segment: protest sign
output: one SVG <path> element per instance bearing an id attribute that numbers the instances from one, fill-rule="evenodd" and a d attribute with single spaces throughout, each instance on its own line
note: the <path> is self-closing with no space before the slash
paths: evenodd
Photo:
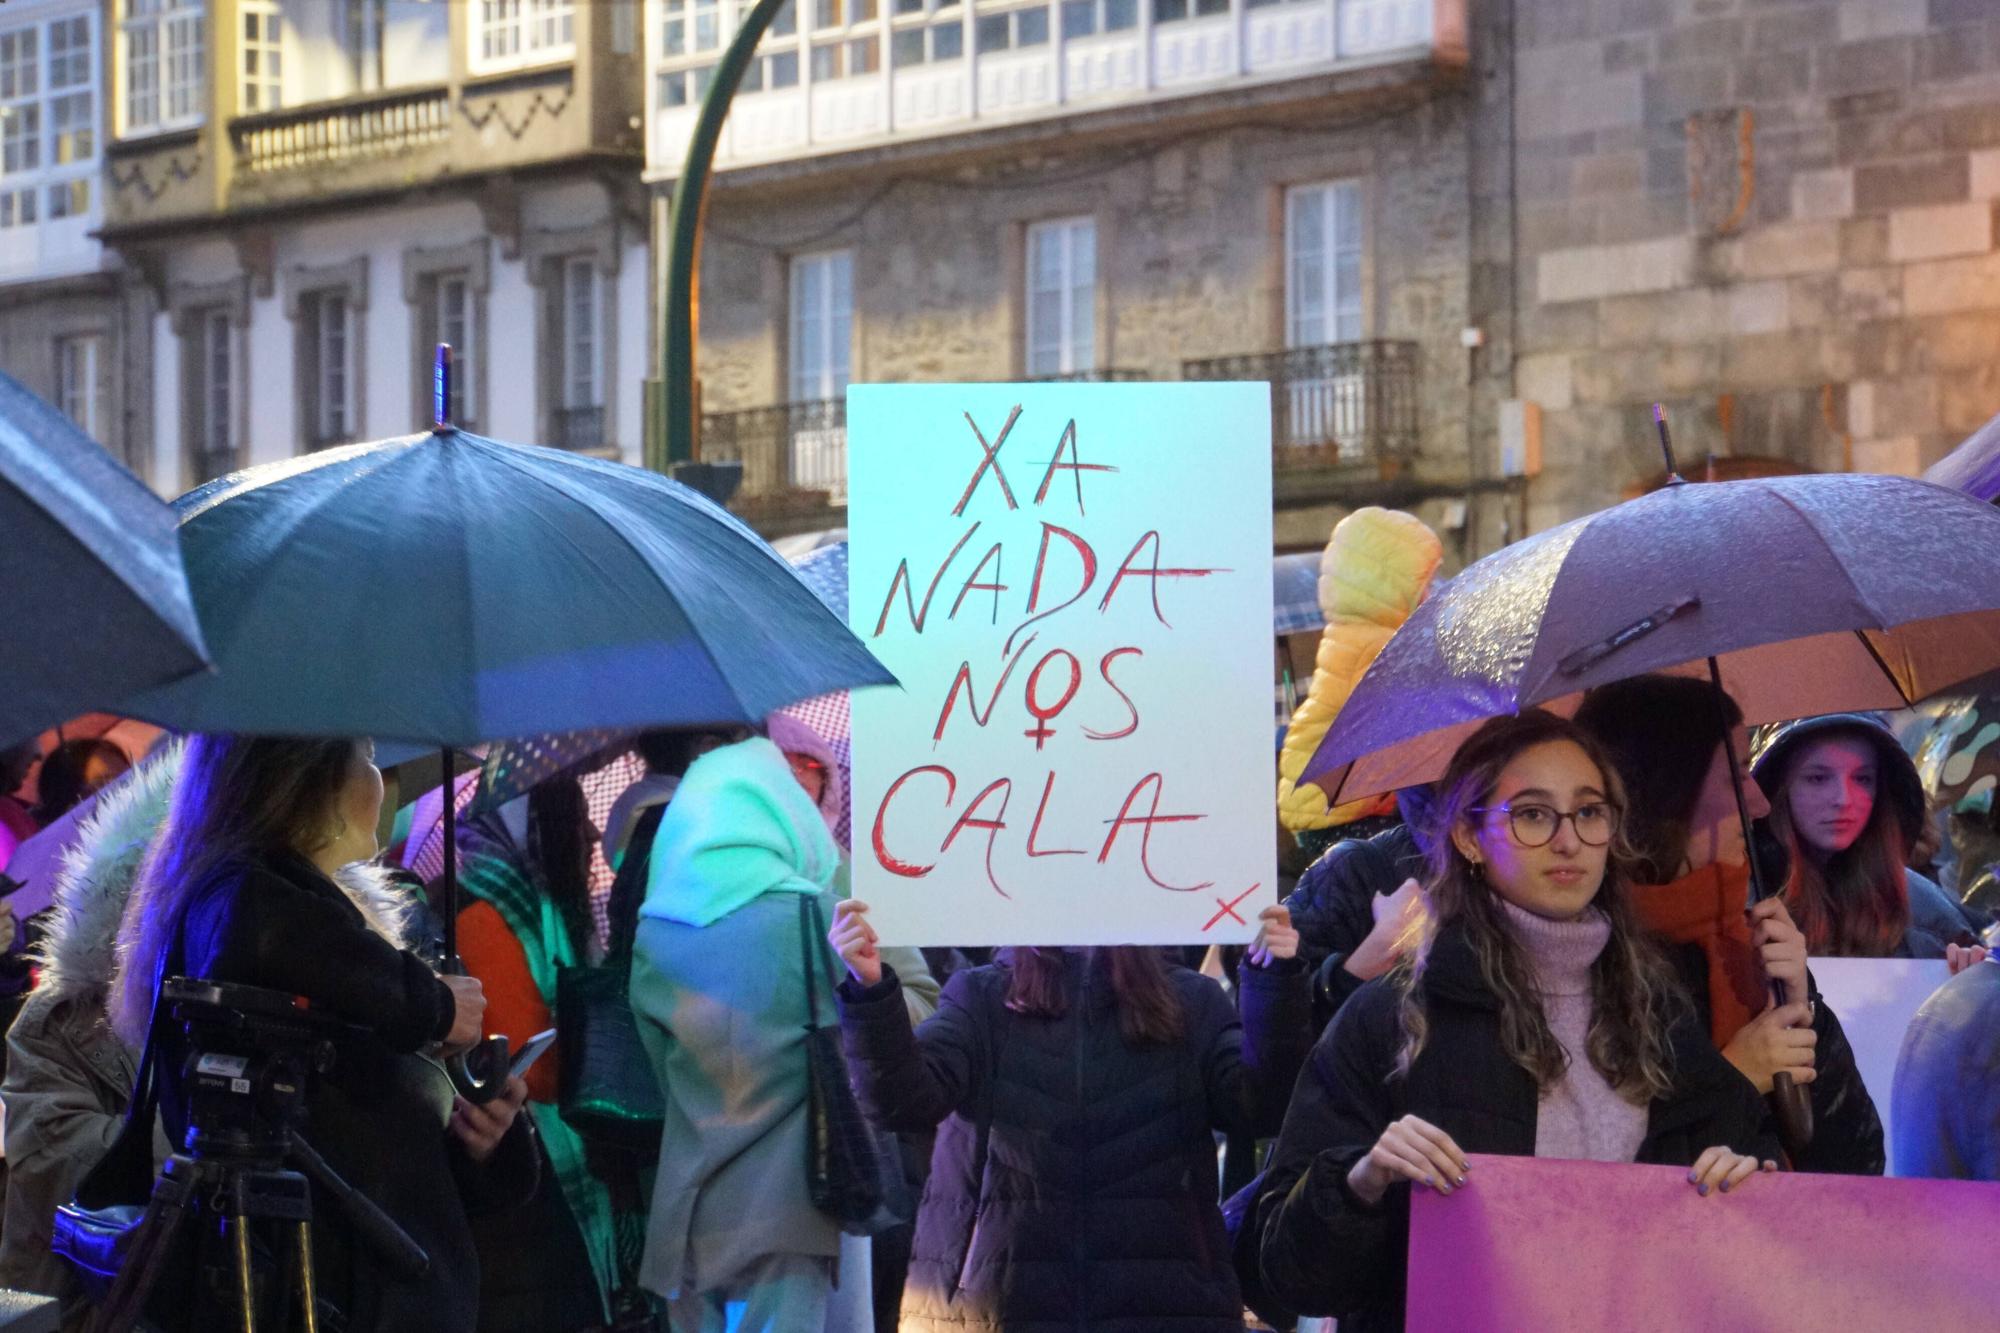
<path id="1" fill-rule="evenodd" d="M 850 616 L 853 627 L 902 684 L 854 695 L 854 884 L 886 941 L 945 945 L 1231 942 L 1252 938 L 1258 910 L 1275 901 L 1274 729 L 1270 710 L 1272 609 L 1269 389 L 1254 384 L 867 386 L 849 390 Z"/>
<path id="2" fill-rule="evenodd" d="M 1887 1141 L 1893 1145 L 1891 1091 L 1894 1072 L 1906 1030 L 1918 1009 L 1948 978 L 1948 965 L 1942 960 L 1813 958 L 1810 965 L 1823 1002 L 1833 1009 L 1852 1047 L 1858 1069 L 1881 1118 Z M 1897 1173 L 1893 1155 L 1889 1172 Z"/>
<path id="3" fill-rule="evenodd" d="M 1910 1329 L 1989 1329 L 2000 1306 L 2000 1270 L 1983 1246 L 1966 1241 L 2000 1229 L 2000 1185 L 1799 1174 L 1758 1175 L 1727 1195 L 1699 1196 L 1681 1167 L 1640 1166 L 1473 1155 L 1469 1186 L 1447 1198 L 1419 1189 L 1412 1200 L 1407 1319 L 1409 1333 L 1455 1333 L 1469 1329 L 1532 1329 L 1540 1333 L 1763 1333 L 1784 1329 L 1840 1330 L 1844 1333 L 1903 1333 Z"/>

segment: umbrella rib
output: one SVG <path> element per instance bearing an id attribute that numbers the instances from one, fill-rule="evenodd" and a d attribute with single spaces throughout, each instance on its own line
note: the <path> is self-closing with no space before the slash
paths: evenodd
<path id="1" fill-rule="evenodd" d="M 560 483 L 560 479 L 526 466 L 503 448 L 495 450 L 500 462 L 543 487 L 576 504 L 596 521 L 658 578 L 660 573 L 646 553 L 616 524 L 598 510 L 594 502 L 597 497 L 588 492 L 580 495 Z M 680 608 L 689 630 L 711 661 L 720 662 L 696 617 L 688 612 L 678 590 L 660 578 L 660 585 Z M 751 711 L 726 673 L 718 671 L 717 676 L 746 715 Z"/>
<path id="2" fill-rule="evenodd" d="M 1767 492 L 1794 513 L 1827 553 L 1833 566 L 1847 583 L 1856 601 L 1861 603 L 1868 614 L 1876 619 L 1880 628 L 1890 623 L 1866 597 L 1838 553 L 1807 512 L 1781 491 L 1774 488 Z"/>

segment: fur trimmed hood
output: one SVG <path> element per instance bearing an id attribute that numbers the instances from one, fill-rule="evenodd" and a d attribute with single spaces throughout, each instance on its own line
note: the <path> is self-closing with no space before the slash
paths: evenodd
<path id="1" fill-rule="evenodd" d="M 165 821 L 182 758 L 182 746 L 177 740 L 140 765 L 128 778 L 103 793 L 89 817 L 79 827 L 76 842 L 63 852 L 45 932 L 32 954 L 41 971 L 40 986 L 63 998 L 108 986 L 113 976 L 120 919 L 150 842 Z"/>

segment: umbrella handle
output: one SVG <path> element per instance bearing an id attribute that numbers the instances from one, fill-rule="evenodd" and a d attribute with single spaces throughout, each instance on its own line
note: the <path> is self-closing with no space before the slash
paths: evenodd
<path id="1" fill-rule="evenodd" d="M 508 1039 L 502 1035 L 484 1039 L 466 1052 L 449 1058 L 444 1065 L 456 1092 L 471 1103 L 482 1105 L 495 1100 L 504 1090 L 509 1079 L 510 1052 Z"/>
<path id="2" fill-rule="evenodd" d="M 1780 1072 L 1774 1075 L 1774 1087 L 1767 1100 L 1773 1114 L 1782 1147 L 1795 1165 L 1812 1141 L 1814 1131 L 1814 1115 L 1808 1089 L 1798 1085 L 1789 1073 Z M 1784 986 L 1774 982 L 1771 988 L 1774 1003 L 1782 1005 L 1785 1001 Z"/>

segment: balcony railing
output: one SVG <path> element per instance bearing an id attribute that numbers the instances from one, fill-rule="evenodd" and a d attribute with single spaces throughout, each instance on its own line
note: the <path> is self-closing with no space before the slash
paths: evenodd
<path id="1" fill-rule="evenodd" d="M 240 118 L 230 125 L 239 168 L 250 173 L 329 165 L 382 157 L 447 140 L 451 126 L 451 103 L 447 89 L 430 87 Z"/>
<path id="2" fill-rule="evenodd" d="M 574 451 L 588 451 L 600 449 L 605 446 L 605 410 L 601 406 L 558 408 L 553 412 L 554 442 L 556 447 Z"/>
<path id="3" fill-rule="evenodd" d="M 1047 383 L 1115 383 L 1142 382 L 1150 378 L 1144 371 L 1126 368 L 1099 368 L 1089 370 L 1026 376 L 1023 382 Z"/>
<path id="4" fill-rule="evenodd" d="M 1418 436 L 1418 345 L 1407 341 L 1368 341 L 1304 347 L 1276 353 L 1242 355 L 1184 362 L 1185 380 L 1268 381 L 1271 385 L 1274 468 L 1280 471 L 1368 465 L 1390 468 L 1414 451 Z"/>
<path id="5" fill-rule="evenodd" d="M 773 506 L 820 507 L 846 503 L 846 405 L 843 398 L 789 403 L 737 412 L 705 414 L 701 425 L 700 454 L 703 462 L 741 461 L 744 479 L 737 494 L 740 506 L 763 510 Z"/>

